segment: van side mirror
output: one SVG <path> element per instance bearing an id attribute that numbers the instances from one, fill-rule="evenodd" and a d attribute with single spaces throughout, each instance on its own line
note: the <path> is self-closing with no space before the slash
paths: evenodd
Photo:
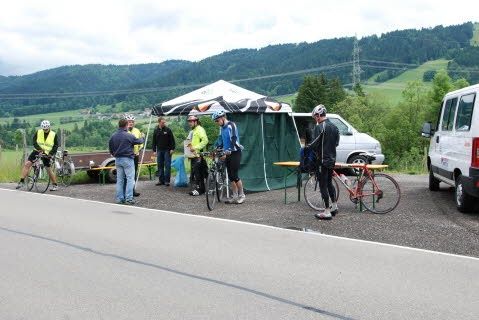
<path id="1" fill-rule="evenodd" d="M 349 136 L 353 135 L 353 132 L 351 128 L 349 127 L 348 126 L 347 133 L 346 131 L 345 135 Z"/>
<path id="2" fill-rule="evenodd" d="M 432 128 L 432 123 L 430 122 L 425 122 L 423 125 L 421 132 L 421 135 L 424 137 L 429 138 L 434 134 L 434 130 Z"/>

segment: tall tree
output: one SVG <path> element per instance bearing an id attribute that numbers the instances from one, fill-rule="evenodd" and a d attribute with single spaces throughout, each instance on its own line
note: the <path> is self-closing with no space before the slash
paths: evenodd
<path id="1" fill-rule="evenodd" d="M 327 104 L 328 97 L 327 92 L 326 84 L 327 82 L 324 76 L 319 77 L 313 75 L 309 76 L 306 76 L 298 91 L 298 95 L 295 102 L 295 112 L 311 112 L 314 107 L 319 104 Z"/>

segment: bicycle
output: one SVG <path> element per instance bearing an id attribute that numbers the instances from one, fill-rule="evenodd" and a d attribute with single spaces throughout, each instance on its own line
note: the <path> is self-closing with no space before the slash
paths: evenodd
<path id="1" fill-rule="evenodd" d="M 32 166 L 27 177 L 27 181 L 26 186 L 28 191 L 32 191 L 34 187 L 36 191 L 40 193 L 44 193 L 47 191 L 50 184 L 50 177 L 43 163 L 42 159 L 47 159 L 51 160 L 50 156 L 43 154 L 38 154 L 32 162 Z"/>
<path id="2" fill-rule="evenodd" d="M 336 196 L 339 197 L 338 179 L 345 188 L 349 195 L 350 200 L 355 204 L 359 204 L 372 213 L 382 214 L 387 213 L 395 209 L 399 203 L 401 196 L 400 187 L 396 180 L 392 177 L 383 173 L 374 173 L 374 164 L 349 164 L 347 167 L 359 170 L 359 173 L 351 186 L 339 178 L 338 173 L 333 169 L 333 183 L 336 189 Z M 309 179 L 305 186 L 304 194 L 306 201 L 310 207 L 316 210 L 324 210 L 324 204 L 322 200 L 318 201 L 318 192 L 314 192 L 319 184 L 319 182 L 315 177 L 313 182 L 309 182 L 317 175 L 313 175 Z M 310 189 L 314 186 L 315 190 L 306 190 L 308 185 Z M 368 158 L 369 162 L 375 159 Z M 378 169 L 384 166 L 379 166 Z"/>
<path id="3" fill-rule="evenodd" d="M 216 201 L 220 202 L 223 198 L 225 192 L 228 193 L 228 179 L 226 167 L 224 161 L 219 159 L 225 155 L 223 149 L 218 149 L 208 152 L 202 152 L 200 156 L 209 157 L 213 159 L 212 163 L 209 167 L 207 179 L 206 184 L 206 200 L 208 209 L 211 211 L 214 209 Z"/>
<path id="4" fill-rule="evenodd" d="M 58 179 L 62 184 L 63 186 L 68 187 L 71 183 L 72 178 L 75 173 L 75 167 L 73 161 L 69 155 L 67 149 L 62 151 L 57 151 L 55 158 L 55 163 L 56 175 Z"/>

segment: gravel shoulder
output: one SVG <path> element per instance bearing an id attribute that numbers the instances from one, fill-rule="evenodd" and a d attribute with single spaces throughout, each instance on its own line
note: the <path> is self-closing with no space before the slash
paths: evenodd
<path id="1" fill-rule="evenodd" d="M 236 205 L 218 204 L 213 212 L 207 211 L 205 196 L 195 197 L 187 195 L 187 189 L 161 186 L 155 186 L 156 181 L 142 180 L 136 189 L 141 193 L 137 205 L 142 207 L 249 222 L 285 228 L 300 229 L 338 236 L 431 250 L 449 253 L 479 257 L 479 208 L 475 213 L 465 214 L 456 211 L 453 200 L 453 190 L 441 184 L 440 192 L 430 192 L 427 187 L 427 175 L 394 175 L 401 187 L 402 197 L 399 206 L 392 212 L 382 215 L 365 212 L 360 213 L 345 195 L 345 190 L 341 190 L 339 204 L 340 211 L 332 221 L 319 221 L 314 216 L 315 212 L 303 201 L 284 204 L 284 190 L 278 190 L 248 194 L 244 204 Z M 114 203 L 114 184 L 101 185 L 92 183 L 90 184 L 74 185 L 49 194 Z M 291 187 L 288 191 L 288 200 L 293 201 L 297 190 Z M 0 184 L 0 188 L 13 189 L 15 184 Z"/>

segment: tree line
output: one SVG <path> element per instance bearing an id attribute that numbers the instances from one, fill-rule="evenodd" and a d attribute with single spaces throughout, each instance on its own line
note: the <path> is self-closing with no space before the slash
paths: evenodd
<path id="1" fill-rule="evenodd" d="M 66 66 L 19 77 L 0 77 L 0 94 L 15 93 L 49 93 L 84 92 L 127 89 L 132 90 L 210 83 L 219 79 L 230 81 L 276 74 L 282 76 L 240 82 L 239 85 L 262 94 L 271 96 L 289 94 L 297 91 L 303 80 L 304 74 L 281 75 L 290 72 L 333 65 L 350 61 L 354 40 L 353 36 L 342 38 L 322 40 L 312 43 L 307 43 L 272 45 L 259 49 L 241 49 L 233 50 L 195 62 L 173 60 L 160 63 L 124 66 L 106 65 Z M 451 60 L 448 71 L 452 79 L 464 78 L 472 83 L 479 81 L 479 72 L 471 72 L 471 68 L 479 68 L 479 48 L 469 45 L 476 25 L 469 23 L 446 27 L 440 26 L 418 30 L 411 29 L 389 32 L 378 36 L 374 35 L 360 39 L 361 59 L 417 64 L 440 58 Z M 0 116 L 18 116 L 93 107 L 97 105 L 110 105 L 122 102 L 134 108 L 153 105 L 190 91 L 191 88 L 177 88 L 145 93 L 112 93 L 108 95 L 91 95 L 66 98 L 34 97 L 10 100 L 0 98 Z M 337 78 L 344 84 L 350 83 L 351 64 L 311 73 L 318 75 L 322 72 L 329 78 Z M 377 82 L 386 81 L 407 69 L 397 70 L 389 69 L 377 76 Z M 364 67 L 362 77 L 367 78 L 382 70 L 374 67 Z"/>

